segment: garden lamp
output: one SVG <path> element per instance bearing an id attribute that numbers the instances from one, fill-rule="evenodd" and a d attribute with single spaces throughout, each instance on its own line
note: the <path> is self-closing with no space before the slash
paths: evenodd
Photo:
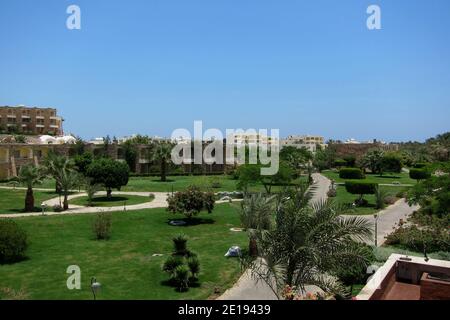
<path id="1" fill-rule="evenodd" d="M 378 245 L 378 240 L 377 238 L 378 234 L 378 218 L 379 218 L 378 214 L 374 214 L 375 224 L 375 247 L 379 246 Z"/>
<path id="2" fill-rule="evenodd" d="M 96 300 L 96 296 L 99 291 L 100 291 L 101 287 L 101 283 L 97 282 L 96 278 L 94 277 L 92 278 L 91 279 L 91 288 L 94 298 L 94 300 Z"/>
<path id="3" fill-rule="evenodd" d="M 42 213 L 42 215 L 45 215 L 45 211 L 47 207 L 48 206 L 44 203 L 41 203 Z"/>

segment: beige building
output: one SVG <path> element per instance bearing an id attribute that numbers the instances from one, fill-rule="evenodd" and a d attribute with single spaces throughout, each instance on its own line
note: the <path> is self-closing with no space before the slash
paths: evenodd
<path id="1" fill-rule="evenodd" d="M 57 110 L 53 108 L 43 108 L 19 106 L 15 107 L 4 106 L 0 106 L 0 133 L 18 133 L 38 135 L 63 135 L 62 125 L 63 119 L 57 115 Z"/>
<path id="2" fill-rule="evenodd" d="M 307 149 L 312 152 L 316 152 L 318 144 L 319 145 L 323 148 L 326 147 L 324 137 L 320 136 L 307 135 L 303 135 L 299 136 L 291 135 L 281 141 L 281 146 L 294 146 L 298 148 L 302 148 L 303 147 Z"/>

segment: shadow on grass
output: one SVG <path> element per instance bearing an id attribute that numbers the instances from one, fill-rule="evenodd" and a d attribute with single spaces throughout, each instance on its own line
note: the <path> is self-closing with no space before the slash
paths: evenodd
<path id="1" fill-rule="evenodd" d="M 92 199 L 92 203 L 101 202 L 122 202 L 127 201 L 130 199 L 124 196 L 113 196 L 109 198 L 105 197 L 96 197 Z"/>
<path id="2" fill-rule="evenodd" d="M 21 256 L 23 257 L 16 257 L 13 259 L 12 259 L 5 261 L 0 261 L 0 266 L 5 265 L 12 265 L 16 264 L 30 260 L 30 258 L 26 256 Z"/>
<path id="3" fill-rule="evenodd" d="M 168 179 L 165 181 L 161 181 L 161 179 L 154 179 L 150 181 L 157 183 L 163 183 L 161 184 L 168 183 L 172 183 L 177 181 L 172 179 Z"/>
<path id="4" fill-rule="evenodd" d="M 178 227 L 187 227 L 200 225 L 207 224 L 214 224 L 215 222 L 215 220 L 210 218 L 206 218 L 195 217 L 191 218 L 180 218 L 168 219 L 167 223 L 169 226 Z M 182 225 L 174 226 L 169 223 L 172 221 L 181 221 L 185 223 L 186 224 Z"/>
<path id="5" fill-rule="evenodd" d="M 189 281 L 189 288 L 181 290 L 181 291 L 177 288 L 177 284 L 176 280 L 172 279 L 164 280 L 160 282 L 161 285 L 166 287 L 170 287 L 174 289 L 177 293 L 181 293 L 189 291 L 190 288 L 200 288 L 201 286 L 201 284 L 198 279 L 194 278 L 190 278 Z"/>

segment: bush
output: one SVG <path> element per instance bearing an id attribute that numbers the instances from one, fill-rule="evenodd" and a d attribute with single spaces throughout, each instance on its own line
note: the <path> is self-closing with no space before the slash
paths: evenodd
<path id="1" fill-rule="evenodd" d="M 167 260 L 165 262 L 162 269 L 163 271 L 168 273 L 171 275 L 173 275 L 176 268 L 182 265 L 183 265 L 183 259 L 182 257 L 174 256 L 169 256 Z"/>
<path id="2" fill-rule="evenodd" d="M 63 207 L 61 205 L 57 204 L 58 205 L 54 205 L 52 208 L 54 212 L 60 212 L 64 211 Z"/>
<path id="3" fill-rule="evenodd" d="M 173 278 L 176 284 L 178 291 L 182 292 L 188 290 L 189 286 L 189 280 L 190 274 L 189 267 L 185 265 L 181 265 L 177 267 L 176 267 L 174 271 Z"/>
<path id="4" fill-rule="evenodd" d="M 339 177 L 342 179 L 364 179 L 365 177 L 363 171 L 357 168 L 342 168 L 339 172 Z"/>
<path id="5" fill-rule="evenodd" d="M 203 209 L 211 213 L 214 207 L 215 200 L 214 193 L 210 192 L 202 192 L 198 187 L 192 186 L 185 191 L 178 192 L 173 195 L 169 196 L 167 200 L 168 204 L 167 211 L 174 213 L 180 213 L 185 215 L 189 219 L 201 212 Z"/>
<path id="6" fill-rule="evenodd" d="M 384 203 L 387 205 L 392 205 L 396 203 L 397 199 L 396 197 L 388 195 L 384 199 Z"/>
<path id="7" fill-rule="evenodd" d="M 347 166 L 347 161 L 346 161 L 342 159 L 337 159 L 334 163 L 335 167 L 338 168 Z"/>
<path id="8" fill-rule="evenodd" d="M 329 198 L 333 198 L 337 196 L 337 190 L 335 189 L 330 189 L 327 193 L 327 195 Z"/>
<path id="9" fill-rule="evenodd" d="M 184 235 L 178 235 L 172 239 L 174 244 L 175 254 L 184 256 L 187 252 L 187 244 L 188 238 Z"/>
<path id="10" fill-rule="evenodd" d="M 422 252 L 426 249 L 428 253 L 442 251 L 446 252 L 450 251 L 450 234 L 446 228 L 441 228 L 419 229 L 415 226 L 409 226 L 407 227 L 401 227 L 387 237 L 386 245 L 394 245 L 409 250 L 418 252 Z"/>
<path id="11" fill-rule="evenodd" d="M 428 170 L 424 169 L 410 169 L 409 175 L 411 179 L 420 180 L 425 180 L 430 178 L 431 177 L 431 173 Z"/>
<path id="12" fill-rule="evenodd" d="M 187 264 L 190 270 L 191 274 L 193 278 L 197 278 L 197 277 L 200 272 L 200 264 L 199 260 L 196 256 L 192 256 L 194 257 L 190 257 L 187 261 Z"/>
<path id="13" fill-rule="evenodd" d="M 360 182 L 355 182 L 347 181 L 345 184 L 346 189 L 348 193 L 355 194 L 363 195 L 368 194 L 375 194 L 378 187 L 378 183 Z"/>
<path id="14" fill-rule="evenodd" d="M 428 166 L 428 163 L 415 163 L 413 166 L 413 168 L 420 169 L 422 169 Z"/>
<path id="15" fill-rule="evenodd" d="M 93 229 L 97 240 L 107 240 L 110 238 L 112 225 L 112 217 L 111 213 L 101 212 L 103 213 L 98 213 L 94 221 L 93 225 Z"/>
<path id="16" fill-rule="evenodd" d="M 0 220 L 0 264 L 6 263 L 10 263 L 15 262 L 21 259 L 25 256 L 25 252 L 28 246 L 28 240 L 26 232 L 13 220 Z"/>
<path id="17" fill-rule="evenodd" d="M 355 156 L 351 155 L 349 155 L 344 157 L 344 161 L 346 162 L 346 166 L 351 167 L 355 167 L 356 163 L 357 160 Z"/>

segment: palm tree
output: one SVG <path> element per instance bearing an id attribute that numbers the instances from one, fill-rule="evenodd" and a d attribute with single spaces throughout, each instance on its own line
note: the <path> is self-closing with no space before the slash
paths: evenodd
<path id="1" fill-rule="evenodd" d="M 48 174 L 55 179 L 55 193 L 61 194 L 62 189 L 58 177 L 59 173 L 67 169 L 71 169 L 75 166 L 69 159 L 63 156 L 57 154 L 53 152 L 50 152 L 44 161 L 44 165 L 46 169 Z"/>
<path id="2" fill-rule="evenodd" d="M 301 185 L 297 190 L 288 190 L 279 196 L 276 212 L 276 224 L 274 228 L 268 231 L 257 232 L 256 236 L 260 259 L 244 261 L 246 266 L 250 268 L 252 274 L 257 280 L 266 282 L 276 296 L 280 298 L 280 293 L 286 286 L 295 287 L 305 293 L 305 285 L 315 285 L 330 293 L 346 295 L 345 288 L 333 274 L 337 268 L 352 265 L 358 265 L 362 266 L 368 263 L 367 251 L 362 250 L 361 246 L 355 246 L 355 241 L 363 241 L 370 238 L 372 233 L 372 225 L 360 217 L 344 218 L 340 216 L 346 209 L 329 200 L 323 200 L 309 204 L 314 191 L 306 185 Z"/>
<path id="3" fill-rule="evenodd" d="M 68 197 L 70 190 L 77 188 L 80 184 L 81 182 L 81 178 L 79 173 L 73 170 L 64 168 L 57 173 L 57 178 L 64 196 L 63 205 L 63 209 L 66 210 L 70 209 L 69 208 Z"/>
<path id="4" fill-rule="evenodd" d="M 45 175 L 42 169 L 38 167 L 31 165 L 25 165 L 20 168 L 19 174 L 16 179 L 20 183 L 26 186 L 27 188 L 26 196 L 25 201 L 25 212 L 33 212 L 35 208 L 34 203 L 35 201 L 33 191 L 33 186 L 41 183 Z"/>
<path id="5" fill-rule="evenodd" d="M 153 151 L 152 160 L 160 163 L 161 169 L 161 181 L 164 182 L 166 181 L 167 164 L 170 163 L 171 159 L 171 155 L 172 149 L 173 147 L 171 143 L 163 141 L 159 142 L 155 142 L 155 146 Z"/>
<path id="6" fill-rule="evenodd" d="M 272 223 L 272 216 L 274 207 L 273 203 L 274 197 L 269 197 L 260 193 L 251 195 L 245 198 L 241 204 L 240 217 L 242 225 L 249 233 L 249 253 L 252 257 L 256 257 L 258 253 L 256 238 L 256 232 L 258 232 L 271 229 Z"/>

